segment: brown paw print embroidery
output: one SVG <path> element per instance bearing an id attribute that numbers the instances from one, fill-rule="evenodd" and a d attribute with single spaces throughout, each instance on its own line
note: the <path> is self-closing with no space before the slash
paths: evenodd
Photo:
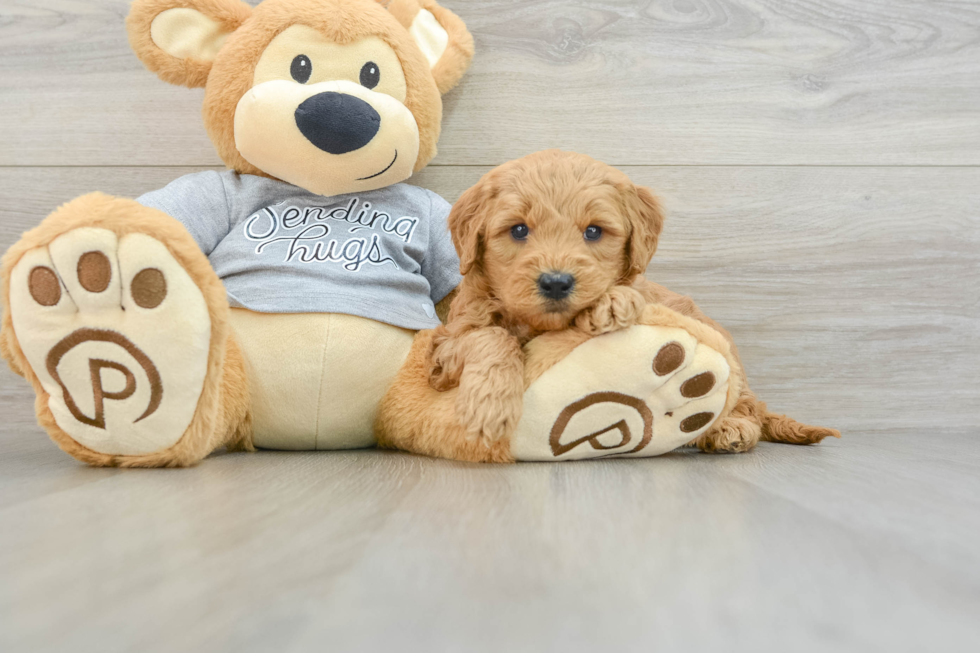
<path id="1" fill-rule="evenodd" d="M 178 441 L 193 419 L 208 370 L 212 322 L 204 294 L 163 242 L 136 232 L 120 236 L 108 230 L 84 227 L 64 233 L 49 244 L 26 252 L 11 273 L 10 290 L 11 315 L 17 340 L 47 396 L 43 398 L 59 429 L 83 446 L 100 453 L 134 455 L 157 451 Z"/>
<path id="2" fill-rule="evenodd" d="M 568 452 L 583 444 L 587 444 L 597 451 L 621 448 L 633 442 L 637 444 L 630 452 L 638 451 L 647 445 L 652 437 L 653 415 L 646 403 L 639 398 L 616 392 L 598 392 L 589 395 L 565 408 L 559 416 L 551 431 L 549 439 L 552 451 L 556 457 Z M 609 426 L 601 427 L 595 431 L 563 443 L 562 439 L 573 417 L 593 406 L 608 403 L 613 403 L 635 412 L 642 423 L 642 430 L 637 439 L 626 419 L 622 419 Z"/>
<path id="3" fill-rule="evenodd" d="M 134 395 L 137 389 L 137 377 L 125 363 L 93 357 L 88 358 L 89 375 L 93 413 L 91 417 L 85 414 L 80 408 L 68 385 L 62 379 L 58 370 L 60 361 L 75 348 L 88 343 L 105 343 L 119 347 L 128 354 L 127 358 L 136 361 L 148 381 L 150 388 L 146 409 L 133 422 L 139 422 L 153 414 L 159 408 L 163 395 L 163 386 L 159 372 L 148 356 L 126 337 L 115 331 L 99 329 L 83 328 L 73 332 L 59 342 L 49 351 L 46 362 L 47 371 L 59 386 L 66 406 L 75 419 L 82 423 L 105 430 L 105 400 L 123 401 Z M 124 385 L 121 390 L 110 391 L 105 388 L 103 370 L 111 370 L 123 375 Z"/>
<path id="4" fill-rule="evenodd" d="M 46 369 L 51 377 L 60 387 L 65 405 L 73 417 L 81 423 L 105 430 L 105 401 L 125 401 L 135 394 L 137 389 L 137 375 L 123 362 L 94 357 L 88 359 L 88 377 L 92 393 L 83 400 L 74 396 L 70 387 L 61 377 L 58 364 L 77 347 L 90 343 L 102 343 L 118 347 L 129 355 L 118 358 L 137 363 L 142 372 L 139 379 L 146 379 L 150 386 L 146 409 L 135 421 L 139 422 L 153 414 L 159 407 L 162 400 L 163 388 L 159 371 L 147 355 L 128 338 L 118 331 L 92 328 L 80 328 L 70 333 L 51 348 L 46 358 Z M 108 290 L 113 279 L 112 265 L 107 255 L 101 251 L 89 251 L 80 255 L 75 269 L 78 285 L 88 293 L 99 294 Z M 167 293 L 166 281 L 162 272 L 155 268 L 145 268 L 136 274 L 128 287 L 134 303 L 143 308 L 155 308 L 163 302 Z M 56 306 L 61 301 L 62 291 L 58 276 L 52 268 L 42 265 L 32 268 L 28 277 L 29 294 L 39 305 L 46 307 Z M 111 391 L 105 388 L 104 372 L 112 372 L 122 376 L 124 382 L 122 389 Z M 91 415 L 87 415 L 79 406 L 80 402 L 91 407 Z"/>
<path id="5" fill-rule="evenodd" d="M 652 441 L 657 419 L 675 423 L 673 429 L 684 434 L 693 434 L 710 424 L 715 417 L 716 412 L 707 410 L 685 411 L 686 406 L 696 407 L 696 400 L 712 393 L 718 386 L 716 374 L 712 371 L 698 369 L 681 343 L 672 341 L 662 345 L 652 361 L 651 370 L 654 376 L 662 379 L 679 374 L 682 378 L 660 384 L 651 397 L 640 397 L 616 391 L 595 392 L 569 404 L 560 412 L 551 429 L 549 440 L 552 455 L 557 458 L 585 445 L 594 450 L 593 458 L 602 455 L 622 455 L 639 453 Z M 669 409 L 655 412 L 652 405 Z"/>

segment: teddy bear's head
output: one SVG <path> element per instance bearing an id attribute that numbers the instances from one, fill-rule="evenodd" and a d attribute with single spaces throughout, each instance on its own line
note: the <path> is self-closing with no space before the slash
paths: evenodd
<path id="1" fill-rule="evenodd" d="M 143 63 L 165 81 L 190 87 L 206 87 L 203 113 L 206 128 L 225 164 L 239 172 L 274 177 L 322 195 L 371 190 L 402 181 L 433 159 L 440 130 L 442 106 L 441 95 L 453 87 L 468 67 L 473 51 L 472 38 L 459 18 L 432 0 L 265 0 L 254 8 L 238 0 L 134 0 L 127 24 L 131 45 Z"/>

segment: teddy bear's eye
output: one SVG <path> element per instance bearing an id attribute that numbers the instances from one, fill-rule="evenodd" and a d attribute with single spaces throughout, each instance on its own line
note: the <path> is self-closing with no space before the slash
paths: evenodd
<path id="1" fill-rule="evenodd" d="M 589 225 L 584 232 L 584 238 L 589 241 L 596 241 L 600 239 L 602 235 L 602 228 L 598 226 L 594 225 Z"/>
<path id="2" fill-rule="evenodd" d="M 298 55 L 293 60 L 291 64 L 291 74 L 294 80 L 304 85 L 310 78 L 312 73 L 312 65 L 310 59 L 305 55 Z"/>
<path id="3" fill-rule="evenodd" d="M 380 70 L 377 64 L 370 62 L 365 63 L 360 72 L 360 84 L 369 89 L 375 88 L 378 84 L 380 80 Z"/>

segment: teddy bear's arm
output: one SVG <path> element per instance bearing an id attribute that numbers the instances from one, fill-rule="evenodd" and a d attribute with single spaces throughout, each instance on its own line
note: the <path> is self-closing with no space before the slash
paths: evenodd
<path id="1" fill-rule="evenodd" d="M 209 255 L 231 230 L 232 218 L 229 202 L 222 175 L 234 174 L 229 172 L 204 171 L 183 176 L 173 181 L 164 188 L 144 194 L 136 200 L 142 205 L 162 211 L 181 222 L 194 239 L 204 254 Z"/>

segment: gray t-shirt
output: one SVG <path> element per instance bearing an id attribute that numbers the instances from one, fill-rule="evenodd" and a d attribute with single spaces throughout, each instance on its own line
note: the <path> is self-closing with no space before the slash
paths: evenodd
<path id="1" fill-rule="evenodd" d="M 433 307 L 460 283 L 459 262 L 445 222 L 451 206 L 434 192 L 401 183 L 378 190 L 328 197 L 320 196 L 280 181 L 228 171 L 208 171 L 183 176 L 164 188 L 138 197 L 140 204 L 161 210 L 180 221 L 190 232 L 225 286 L 231 306 L 269 313 L 325 312 L 357 315 L 408 329 L 432 328 L 440 324 Z"/>

